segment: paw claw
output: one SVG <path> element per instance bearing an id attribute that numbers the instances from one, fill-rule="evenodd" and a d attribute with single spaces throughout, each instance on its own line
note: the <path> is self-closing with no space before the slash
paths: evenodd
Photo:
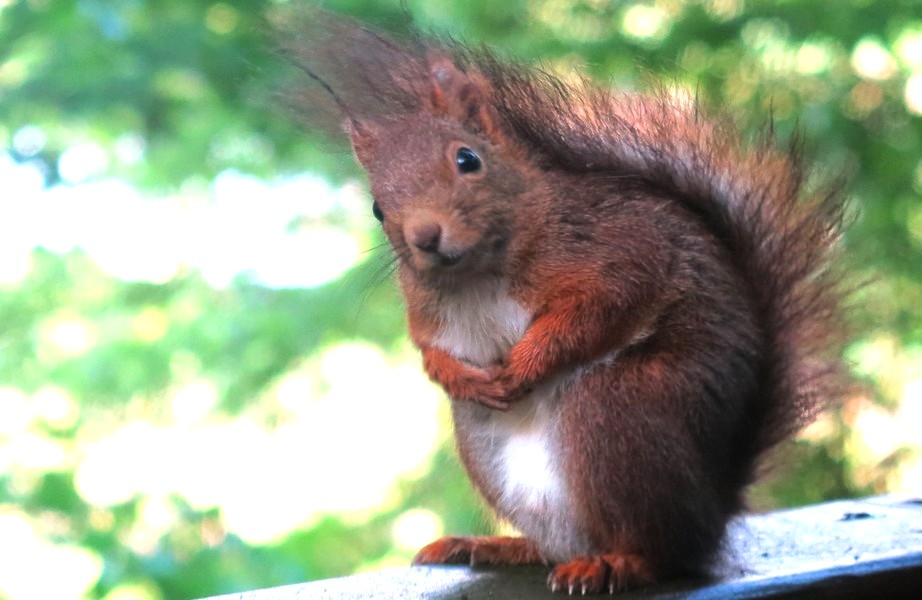
<path id="1" fill-rule="evenodd" d="M 548 585 L 551 591 L 555 592 L 566 587 L 568 594 L 572 596 L 578 590 L 583 595 L 607 592 L 612 595 L 619 591 L 645 585 L 653 582 L 655 577 L 647 562 L 641 556 L 626 554 L 605 554 L 601 555 L 577 557 L 568 562 L 555 566 L 548 578 Z"/>

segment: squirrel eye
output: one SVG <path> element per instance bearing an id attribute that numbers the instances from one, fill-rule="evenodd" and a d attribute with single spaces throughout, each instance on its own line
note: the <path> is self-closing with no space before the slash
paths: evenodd
<path id="1" fill-rule="evenodd" d="M 466 147 L 462 147 L 457 150 L 455 161 L 459 172 L 463 174 L 472 173 L 480 170 L 482 165 L 480 157 L 472 150 Z"/>
<path id="2" fill-rule="evenodd" d="M 378 221 L 383 223 L 384 219 L 384 215 L 379 206 L 377 202 L 378 201 L 374 201 L 372 207 L 372 211 L 373 215 Z"/>

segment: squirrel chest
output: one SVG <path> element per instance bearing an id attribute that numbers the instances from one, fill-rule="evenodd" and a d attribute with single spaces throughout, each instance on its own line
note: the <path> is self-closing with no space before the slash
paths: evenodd
<path id="1" fill-rule="evenodd" d="M 472 402 L 454 401 L 452 407 L 459 452 L 473 481 L 496 508 L 498 513 L 535 541 L 549 561 L 588 550 L 581 528 L 576 524 L 564 473 L 557 417 L 560 386 L 565 377 L 559 376 L 538 386 L 507 412 L 495 411 Z M 459 359 L 477 366 L 487 366 L 500 360 L 521 337 L 531 321 L 530 312 L 509 295 L 503 282 L 468 286 L 453 295 L 442 298 L 440 305 L 440 325 L 433 344 Z"/>

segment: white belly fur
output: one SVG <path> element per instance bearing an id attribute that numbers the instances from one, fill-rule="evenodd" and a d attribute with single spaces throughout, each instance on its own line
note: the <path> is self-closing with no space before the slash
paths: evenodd
<path id="1" fill-rule="evenodd" d="M 458 444 L 468 449 L 474 463 L 471 467 L 479 473 L 487 495 L 498 498 L 496 510 L 527 536 L 536 541 L 548 560 L 561 561 L 588 552 L 587 541 L 576 521 L 562 469 L 557 424 L 558 396 L 561 378 L 540 385 L 506 412 L 495 411 L 470 402 L 453 402 Z M 470 288 L 445 303 L 442 308 L 442 324 L 434 344 L 460 359 L 482 367 L 497 362 L 525 332 L 531 318 L 527 310 L 510 297 L 501 283 Z"/>

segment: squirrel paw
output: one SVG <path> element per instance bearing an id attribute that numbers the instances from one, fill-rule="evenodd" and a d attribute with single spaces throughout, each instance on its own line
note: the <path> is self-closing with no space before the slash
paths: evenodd
<path id="1" fill-rule="evenodd" d="M 524 538 L 508 537 L 453 537 L 449 536 L 440 538 L 421 549 L 413 560 L 412 565 L 437 564 L 502 565 L 516 565 L 539 564 L 544 563 L 534 543 Z"/>
<path id="2" fill-rule="evenodd" d="M 508 410 L 514 398 L 507 380 L 503 377 L 501 367 L 490 367 L 485 369 L 471 370 L 479 375 L 468 382 L 471 388 L 470 399 L 487 407 L 503 411 Z"/>
<path id="3" fill-rule="evenodd" d="M 496 410 L 508 410 L 512 402 L 520 396 L 503 366 L 498 364 L 482 367 L 471 365 L 458 360 L 443 350 L 431 346 L 423 349 L 424 366 L 431 379 L 441 384 L 452 399 L 475 402 Z"/>
<path id="4" fill-rule="evenodd" d="M 494 366 L 483 368 L 467 366 L 462 374 L 457 377 L 454 382 L 444 384 L 446 389 L 451 397 L 456 399 L 472 401 L 493 409 L 503 411 L 509 410 L 512 404 L 526 393 L 500 366 Z"/>
<path id="5" fill-rule="evenodd" d="M 556 566 L 548 577 L 548 585 L 553 592 L 564 591 L 571 595 L 577 592 L 583 595 L 602 592 L 607 590 L 609 594 L 652 583 L 654 578 L 648 563 L 640 556 L 628 554 L 606 554 L 595 556 L 584 556 Z"/>

